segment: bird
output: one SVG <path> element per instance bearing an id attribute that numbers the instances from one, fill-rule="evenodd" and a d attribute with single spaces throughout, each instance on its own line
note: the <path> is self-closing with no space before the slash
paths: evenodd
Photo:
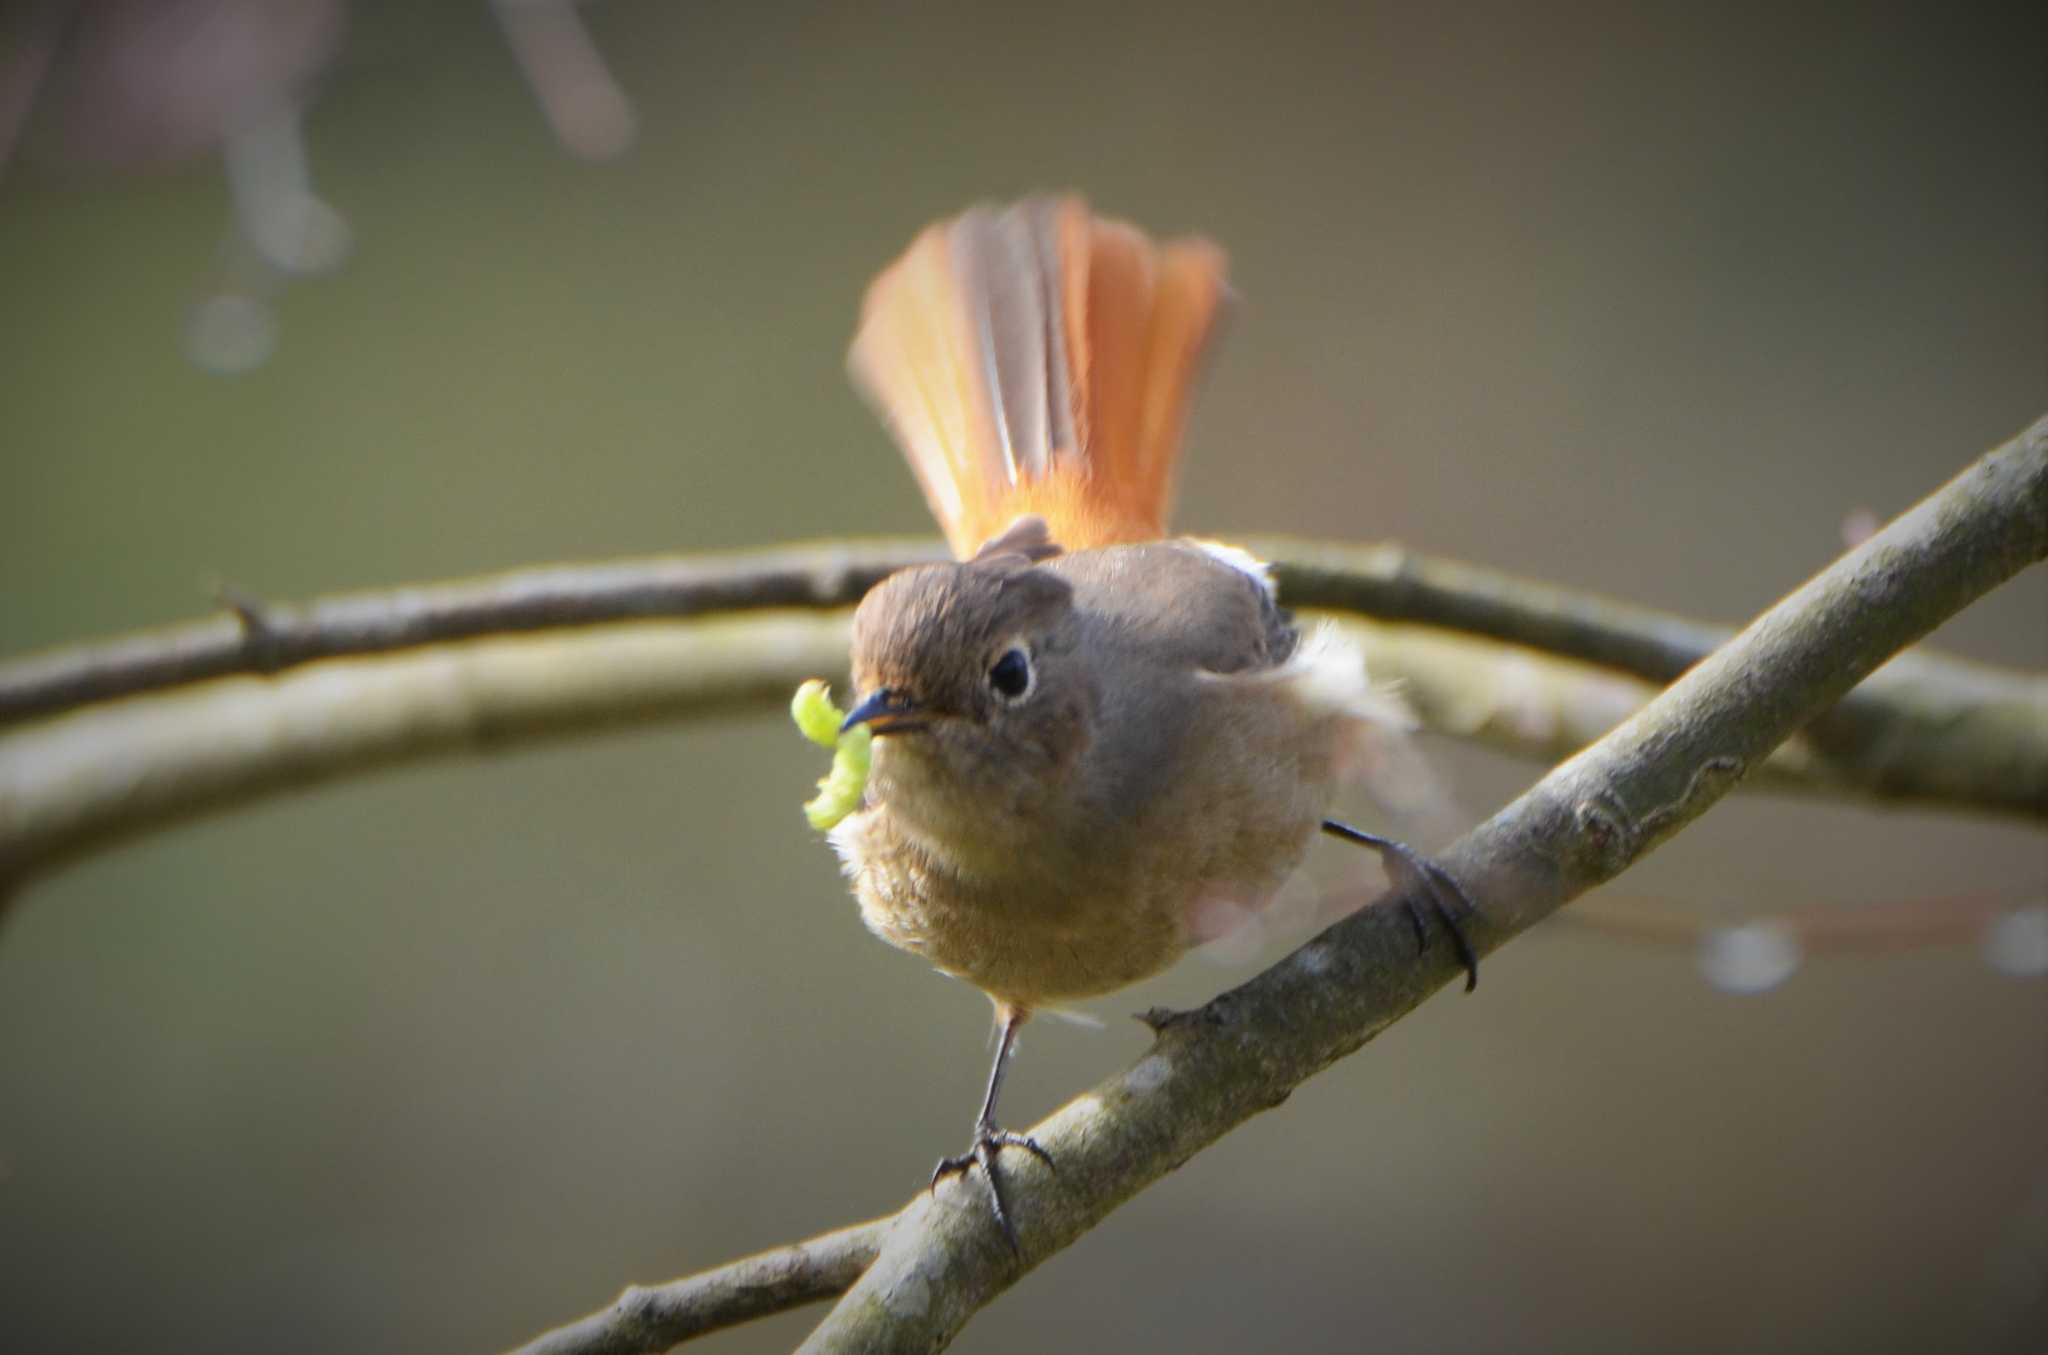
<path id="1" fill-rule="evenodd" d="M 984 991 L 995 1007 L 997 1047 L 968 1151 L 940 1159 L 929 1184 L 982 1168 L 994 1217 L 1013 1250 L 1020 1244 L 997 1160 L 1010 1147 L 1057 1166 L 1036 1140 L 1000 1127 L 996 1107 L 1019 1029 L 1035 1013 L 1113 991 L 1164 970 L 1225 917 L 1268 903 L 1323 831 L 1378 851 L 1401 881 L 1419 948 L 1438 921 L 1476 984 L 1476 961 L 1461 926 L 1472 904 L 1440 866 L 1401 843 L 1327 818 L 1335 792 L 1408 722 L 1402 702 L 1369 682 L 1357 646 L 1331 627 L 1304 630 L 1282 606 L 1265 565 L 1238 548 L 1166 533 L 1184 422 L 1206 350 L 1230 301 L 1224 251 L 1200 237 L 1161 242 L 1066 193 L 976 207 L 927 227 L 869 286 L 848 357 L 849 373 L 897 441 L 956 558 L 893 572 L 864 595 L 852 619 L 851 664 L 856 699 L 841 728 L 872 732 L 872 764 L 860 807 L 829 834 L 871 932 Z"/>

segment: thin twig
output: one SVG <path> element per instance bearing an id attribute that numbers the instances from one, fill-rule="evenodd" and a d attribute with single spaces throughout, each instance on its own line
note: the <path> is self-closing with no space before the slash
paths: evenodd
<path id="1" fill-rule="evenodd" d="M 1486 907 L 1468 926 L 1477 948 L 1489 952 L 1577 895 L 1615 876 L 1714 803 L 1769 751 L 1892 655 L 1972 600 L 2048 553 L 2048 423 L 1993 453 L 1773 608 L 1613 733 L 1561 766 L 1439 858 Z M 1300 1082 L 1366 1042 L 1458 973 L 1449 946 L 1437 946 L 1418 964 L 1399 913 L 1380 906 L 1336 925 L 1258 977 L 1162 1028 L 1151 1052 L 1031 1130 L 1059 1163 L 1057 1176 L 1020 1155 L 1008 1168 L 1025 1261 L 1014 1258 L 974 1188 L 955 1185 L 910 1205 L 871 1266 L 804 1346 L 808 1351 L 933 1351 L 946 1346 L 980 1308 L 1048 1256 L 1076 1240 L 1121 1203 L 1241 1122 L 1283 1101 Z"/>
<path id="2" fill-rule="evenodd" d="M 714 1269 L 658 1286 L 629 1288 L 605 1308 L 549 1332 L 518 1348 L 512 1355 L 644 1355 L 669 1349 L 694 1337 L 842 1294 L 868 1268 L 895 1219 L 889 1216 L 739 1259 Z"/>

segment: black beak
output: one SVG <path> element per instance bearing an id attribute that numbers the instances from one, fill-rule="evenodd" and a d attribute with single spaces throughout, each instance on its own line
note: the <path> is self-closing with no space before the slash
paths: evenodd
<path id="1" fill-rule="evenodd" d="M 918 716 L 918 710 L 914 703 L 902 693 L 885 686 L 877 690 L 860 702 L 846 717 L 840 727 L 841 734 L 865 723 L 877 735 L 917 730 L 925 727 L 926 721 Z"/>

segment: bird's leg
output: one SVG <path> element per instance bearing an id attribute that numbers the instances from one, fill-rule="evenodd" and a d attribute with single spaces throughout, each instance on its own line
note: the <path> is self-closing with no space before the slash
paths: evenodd
<path id="1" fill-rule="evenodd" d="M 1462 921 L 1478 912 L 1456 879 L 1435 861 L 1400 842 L 1333 820 L 1325 820 L 1321 828 L 1331 835 L 1377 851 L 1400 893 L 1416 935 L 1419 954 L 1427 946 L 1427 920 L 1417 896 L 1424 898 L 1449 935 L 1467 975 L 1466 991 L 1475 989 L 1477 978 L 1477 956 L 1463 930 Z"/>
<path id="2" fill-rule="evenodd" d="M 1025 1149 L 1055 1170 L 1053 1158 L 1031 1137 L 1004 1130 L 995 1123 L 995 1108 L 1018 1031 L 1026 1018 L 1025 1013 L 1001 1003 L 999 1009 L 1002 1026 L 983 1106 L 976 1121 L 974 1139 L 967 1153 L 942 1159 L 934 1170 L 930 1185 L 932 1189 L 948 1175 L 965 1174 L 979 1163 L 989 1183 L 993 1213 L 1013 1252 L 1021 1256 L 1021 1248 L 1008 1211 L 1004 1192 L 996 1167 L 996 1158 L 1005 1146 Z"/>

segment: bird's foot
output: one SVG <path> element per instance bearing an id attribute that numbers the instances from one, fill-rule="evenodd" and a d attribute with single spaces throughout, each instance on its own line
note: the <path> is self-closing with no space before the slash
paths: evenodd
<path id="1" fill-rule="evenodd" d="M 1022 1148 L 1044 1163 L 1049 1169 L 1058 1170 L 1051 1155 L 1031 1137 L 1002 1129 L 985 1120 L 976 1125 L 974 1142 L 966 1153 L 941 1159 L 932 1173 L 929 1189 L 935 1190 L 938 1183 L 949 1176 L 966 1174 L 979 1164 L 989 1184 L 993 1214 L 1013 1252 L 1021 1257 L 1021 1248 L 1009 1213 L 1004 1189 L 995 1162 L 1004 1147 Z"/>
<path id="2" fill-rule="evenodd" d="M 1475 989 L 1477 978 L 1477 956 L 1463 928 L 1464 921 L 1478 912 L 1458 881 L 1438 863 L 1397 840 L 1373 834 L 1331 819 L 1322 823 L 1325 833 L 1370 848 L 1379 854 L 1401 896 L 1415 934 L 1419 954 L 1427 949 L 1429 915 L 1433 915 L 1448 934 L 1467 976 L 1466 992 Z"/>

